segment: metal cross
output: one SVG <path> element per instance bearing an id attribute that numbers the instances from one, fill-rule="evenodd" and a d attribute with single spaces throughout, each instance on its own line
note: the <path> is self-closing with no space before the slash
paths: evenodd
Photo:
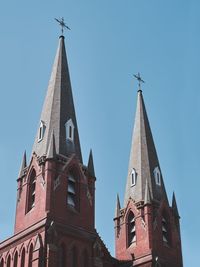
<path id="1" fill-rule="evenodd" d="M 65 24 L 64 19 L 63 17 L 60 19 L 55 18 L 55 19 L 59 24 L 61 27 L 61 32 L 63 36 L 64 28 L 67 28 L 68 30 L 72 30 Z"/>
<path id="2" fill-rule="evenodd" d="M 145 82 L 141 77 L 139 71 L 138 74 L 134 74 L 134 77 L 138 80 L 139 88 L 140 90 L 141 88 L 141 83 L 145 83 Z"/>

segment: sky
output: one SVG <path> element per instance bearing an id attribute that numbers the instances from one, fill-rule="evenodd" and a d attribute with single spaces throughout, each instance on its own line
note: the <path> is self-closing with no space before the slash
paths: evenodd
<path id="1" fill-rule="evenodd" d="M 23 153 L 26 148 L 29 159 L 35 136 L 57 46 L 60 30 L 54 19 L 64 16 L 66 24 L 72 29 L 65 33 L 65 39 L 82 151 L 84 162 L 87 163 L 90 148 L 92 148 L 97 179 L 96 186 L 96 227 L 110 252 L 114 256 L 114 229 L 113 220 L 117 192 L 122 203 L 123 201 L 128 164 L 132 131 L 134 119 L 138 86 L 133 77 L 134 73 L 140 72 L 145 82 L 143 86 L 143 94 L 170 203 L 174 190 L 176 195 L 181 221 L 182 247 L 185 267 L 193 267 L 199 264 L 199 230 L 200 223 L 199 200 L 200 180 L 199 176 L 200 124 L 200 92 L 199 88 L 200 64 L 200 2 L 196 0 L 123 0 L 94 0 L 76 1 L 72 0 L 14 1 L 9 0 L 0 2 L 0 118 L 1 125 L 0 138 L 0 166 L 1 170 L 0 181 L 0 240 L 12 235 L 14 223 L 16 199 L 16 182 Z"/>

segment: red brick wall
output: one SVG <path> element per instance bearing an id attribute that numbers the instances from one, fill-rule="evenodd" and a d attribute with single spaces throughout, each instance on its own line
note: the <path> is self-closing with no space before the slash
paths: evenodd
<path id="1" fill-rule="evenodd" d="M 137 208 L 134 202 L 130 200 L 125 209 L 121 211 L 121 215 L 120 218 L 114 218 L 116 231 L 115 234 L 115 240 L 116 258 L 120 260 L 129 260 L 133 259 L 134 266 L 150 266 L 156 256 L 162 261 L 162 264 L 168 264 L 166 266 L 182 267 L 182 257 L 181 250 L 180 233 L 176 225 L 175 221 L 175 217 L 171 209 L 166 202 L 161 203 L 160 207 L 156 207 L 152 205 L 142 206 L 139 208 Z M 136 241 L 128 247 L 127 242 L 127 217 L 130 210 L 134 213 L 135 217 L 136 237 Z M 162 213 L 167 213 L 169 219 L 171 242 L 169 246 L 164 243 L 162 239 Z M 117 225 L 120 230 L 117 237 Z"/>
<path id="2" fill-rule="evenodd" d="M 63 164 L 62 162 L 46 161 L 44 165 L 39 166 L 35 157 L 33 157 L 26 176 L 22 179 L 18 181 L 18 185 L 20 193 L 21 191 L 19 200 L 17 202 L 16 211 L 15 234 L 27 228 L 46 217 L 50 217 L 52 220 L 71 225 L 75 225 L 90 230 L 94 230 L 94 200 L 95 196 L 94 183 L 95 182 L 94 178 L 89 177 L 88 173 L 84 174 L 82 168 L 77 160 L 72 160 L 67 164 Z M 77 174 L 77 194 L 78 204 L 75 210 L 67 204 L 67 180 L 68 174 L 72 170 Z M 33 167 L 36 172 L 37 179 L 36 180 L 35 205 L 28 213 L 27 210 L 27 201 L 29 177 Z M 59 180 L 56 188 L 55 183 L 56 179 Z"/>
<path id="3" fill-rule="evenodd" d="M 28 169 L 27 175 L 23 178 L 23 180 L 18 181 L 18 186 L 21 185 L 21 194 L 19 199 L 16 204 L 16 211 L 15 228 L 14 230 L 15 234 L 29 227 L 33 224 L 43 219 L 46 215 L 45 208 L 47 187 L 45 183 L 43 186 L 43 179 L 46 183 L 47 179 L 46 174 L 48 173 L 44 171 L 44 166 L 39 166 L 35 157 L 33 157 L 29 168 Z M 29 177 L 33 168 L 36 172 L 36 182 L 35 207 L 33 207 L 28 213 L 27 210 L 27 193 L 28 187 Z"/>

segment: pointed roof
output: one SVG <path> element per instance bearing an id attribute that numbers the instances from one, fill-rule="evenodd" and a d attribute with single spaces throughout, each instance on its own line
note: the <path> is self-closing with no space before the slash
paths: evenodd
<path id="1" fill-rule="evenodd" d="M 143 201 L 145 200 L 145 192 L 146 182 L 147 180 L 150 193 L 152 200 L 159 201 L 164 198 L 167 200 L 167 197 L 160 168 L 158 159 L 152 135 L 142 94 L 141 89 L 138 92 L 137 106 L 136 110 L 135 121 L 132 138 L 131 148 L 126 186 L 125 193 L 124 204 L 126 205 L 130 197 L 136 202 Z M 132 186 L 131 179 L 132 169 L 134 169 L 136 173 L 136 184 Z M 158 170 L 159 174 L 160 185 L 156 184 L 155 175 L 155 170 Z"/>
<path id="2" fill-rule="evenodd" d="M 95 172 L 94 168 L 93 157 L 92 150 L 90 150 L 89 158 L 88 163 L 88 170 L 90 174 L 94 177 L 95 177 Z"/>
<path id="3" fill-rule="evenodd" d="M 119 194 L 117 194 L 116 208 L 115 211 L 115 218 L 119 217 L 120 215 L 120 211 L 121 207 L 120 203 Z"/>
<path id="4" fill-rule="evenodd" d="M 180 218 L 180 216 L 178 210 L 176 199 L 175 194 L 173 191 L 172 202 L 172 209 L 175 215 L 179 218 Z"/>
<path id="5" fill-rule="evenodd" d="M 24 170 L 27 166 L 26 153 L 26 149 L 24 152 L 22 161 L 19 173 L 19 175 L 17 176 L 22 177 L 24 174 Z"/>
<path id="6" fill-rule="evenodd" d="M 59 41 L 57 52 L 53 66 L 51 76 L 49 83 L 45 100 L 42 111 L 39 126 L 42 122 L 43 129 L 38 129 L 33 147 L 33 151 L 36 155 L 40 157 L 46 155 L 49 145 L 51 138 L 52 132 L 54 133 L 55 143 L 55 149 L 57 154 L 61 154 L 67 156 L 73 153 L 75 153 L 79 160 L 82 162 L 82 158 L 77 124 L 74 105 L 72 92 L 69 72 L 66 53 L 64 40 L 64 36 L 60 36 Z M 74 140 L 67 140 L 66 133 L 66 126 L 65 126 L 68 121 L 71 121 L 73 126 Z M 38 139 L 39 134 L 41 134 L 40 131 L 42 131 L 43 137 Z"/>

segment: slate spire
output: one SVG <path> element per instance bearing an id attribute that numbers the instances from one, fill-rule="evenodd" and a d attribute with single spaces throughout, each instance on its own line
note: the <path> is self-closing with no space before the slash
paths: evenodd
<path id="1" fill-rule="evenodd" d="M 168 202 L 163 180 L 156 151 L 149 123 L 145 106 L 143 98 L 142 91 L 138 90 L 137 106 L 136 111 L 135 120 L 132 138 L 127 180 L 125 192 L 124 205 L 128 202 L 129 198 L 131 198 L 136 202 L 145 201 L 145 191 L 146 183 L 148 183 L 149 191 L 152 201 L 161 201 L 161 199 L 166 199 Z M 135 184 L 132 183 L 132 177 L 133 171 L 135 174 Z"/>
<path id="2" fill-rule="evenodd" d="M 75 153 L 78 159 L 82 162 L 82 158 L 77 124 L 74 105 L 67 59 L 65 47 L 64 36 L 60 36 L 59 41 L 57 52 L 53 66 L 51 76 L 49 83 L 45 100 L 42 111 L 38 130 L 33 147 L 33 152 L 35 152 L 38 157 L 45 156 L 47 153 L 52 135 L 54 132 L 55 145 L 55 149 L 56 153 L 66 156 L 70 156 L 71 154 Z"/>

